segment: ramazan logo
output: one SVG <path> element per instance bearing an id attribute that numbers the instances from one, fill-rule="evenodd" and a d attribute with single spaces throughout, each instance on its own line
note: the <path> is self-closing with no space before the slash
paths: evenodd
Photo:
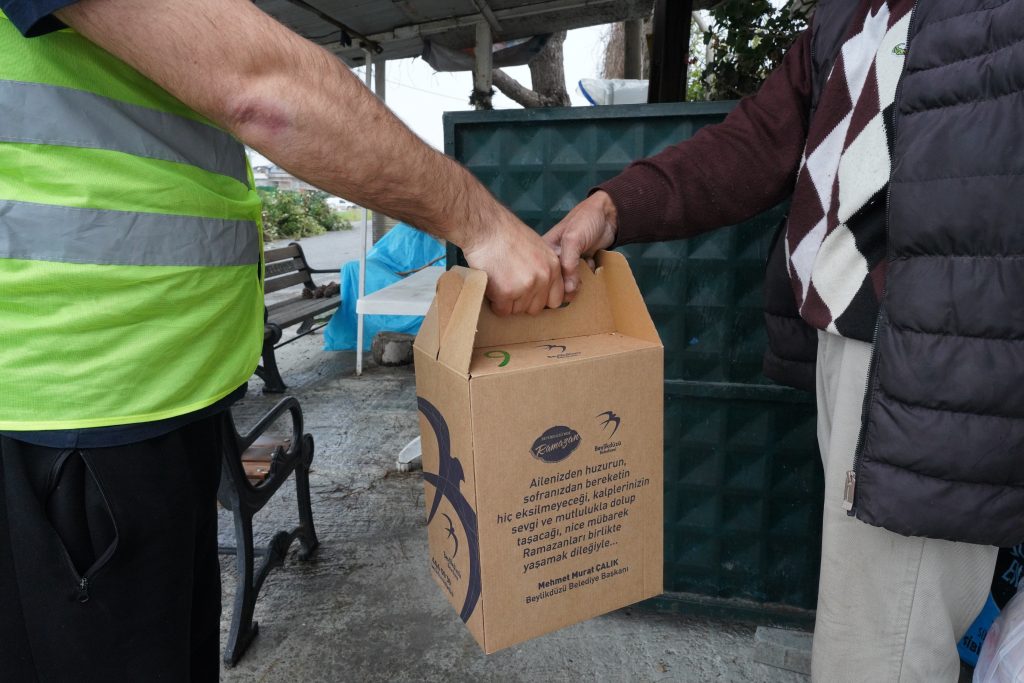
<path id="1" fill-rule="evenodd" d="M 561 462 L 570 456 L 579 446 L 581 442 L 581 434 L 566 426 L 554 426 L 543 433 L 532 445 L 531 452 L 534 457 L 545 462 L 552 463 Z"/>

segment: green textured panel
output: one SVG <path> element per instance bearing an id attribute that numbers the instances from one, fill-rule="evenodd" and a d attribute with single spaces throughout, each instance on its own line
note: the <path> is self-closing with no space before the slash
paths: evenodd
<path id="1" fill-rule="evenodd" d="M 813 608 L 816 595 L 821 523 L 821 467 L 816 443 L 814 405 L 810 397 L 781 387 L 700 382 L 672 381 L 666 382 L 666 504 L 666 590 Z"/>
<path id="2" fill-rule="evenodd" d="M 666 355 L 666 378 L 713 382 L 769 383 L 761 374 L 762 358 L 766 343 L 763 319 L 761 286 L 770 235 L 780 219 L 778 212 L 773 211 L 738 226 L 724 229 L 686 241 L 632 245 L 624 248 L 663 340 L 672 353 Z"/>
<path id="3" fill-rule="evenodd" d="M 624 249 L 665 345 L 666 395 L 665 436 L 666 590 L 813 608 L 816 599 L 822 486 L 811 396 L 773 385 L 760 374 L 765 343 L 761 286 L 769 242 L 783 212 L 778 208 L 744 223 L 686 241 L 630 245 Z M 526 223 L 542 233 L 554 225 L 595 185 L 619 173 L 630 161 L 655 153 L 724 118 L 733 103 L 698 103 L 446 114 L 446 152 L 464 164 Z"/>

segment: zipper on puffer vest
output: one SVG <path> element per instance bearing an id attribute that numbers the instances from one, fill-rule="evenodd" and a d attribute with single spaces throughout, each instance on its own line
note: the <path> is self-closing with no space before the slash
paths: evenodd
<path id="1" fill-rule="evenodd" d="M 889 236 L 891 221 L 891 196 L 892 180 L 895 164 L 895 145 L 900 102 L 904 80 L 907 70 L 907 59 L 905 58 L 893 102 L 892 135 L 894 149 L 890 151 L 890 175 L 886 191 L 886 218 L 885 222 L 887 267 L 872 339 L 872 347 L 862 407 L 861 423 L 853 459 L 852 468 L 846 475 L 844 490 L 843 506 L 849 516 L 857 516 L 856 493 L 857 474 L 859 469 L 867 429 L 872 390 L 877 372 L 878 336 L 882 312 L 888 288 L 889 278 L 889 265 L 893 261 L 892 242 Z M 906 49 L 906 57 L 909 58 L 914 29 L 914 22 L 919 2 L 915 2 L 912 8 L 907 32 Z"/>

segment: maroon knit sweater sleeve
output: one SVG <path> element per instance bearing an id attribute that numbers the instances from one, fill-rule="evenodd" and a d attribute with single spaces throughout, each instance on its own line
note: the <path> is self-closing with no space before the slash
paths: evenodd
<path id="1" fill-rule="evenodd" d="M 689 237 L 719 227 L 738 223 L 774 206 L 792 193 L 806 139 L 811 98 L 810 28 L 803 33 L 755 95 L 743 99 L 721 124 L 704 127 L 691 138 L 648 158 L 632 163 L 619 175 L 596 188 L 608 192 L 616 206 L 618 218 L 617 245 Z"/>

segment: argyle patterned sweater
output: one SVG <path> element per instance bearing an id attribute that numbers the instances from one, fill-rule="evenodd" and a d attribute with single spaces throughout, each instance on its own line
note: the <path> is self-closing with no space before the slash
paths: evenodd
<path id="1" fill-rule="evenodd" d="M 810 57 L 813 35 L 804 33 L 755 96 L 743 100 L 722 125 L 704 128 L 691 139 L 628 167 L 622 174 L 599 187 L 610 194 L 618 211 L 618 244 L 686 237 L 748 218 L 793 195 L 785 239 L 791 284 L 802 317 L 813 327 L 855 339 L 872 342 L 885 273 L 887 190 L 889 184 L 892 108 L 903 63 L 913 0 L 861 0 L 837 59 L 823 86 L 813 118 L 809 112 L 812 91 Z"/>

